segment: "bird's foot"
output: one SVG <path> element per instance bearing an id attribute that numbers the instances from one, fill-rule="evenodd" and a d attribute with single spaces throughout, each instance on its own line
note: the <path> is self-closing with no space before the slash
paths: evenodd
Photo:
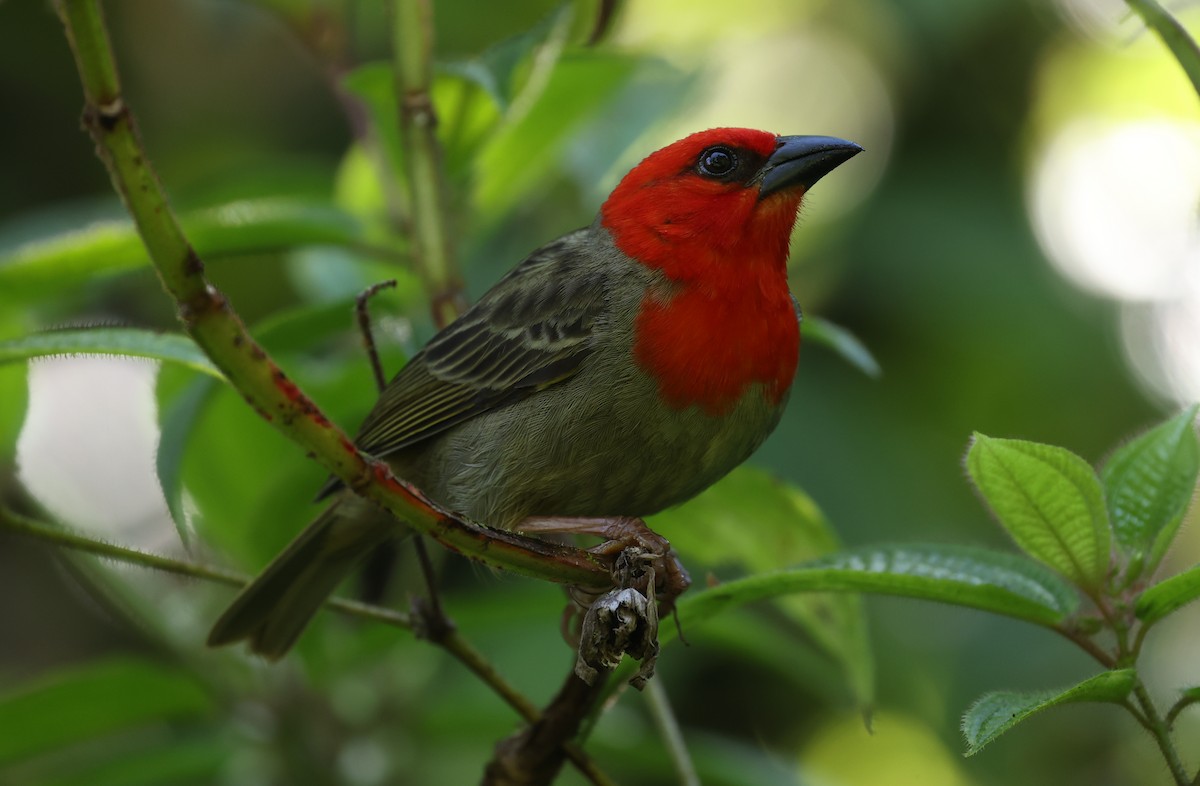
<path id="1" fill-rule="evenodd" d="M 526 534 L 563 534 L 592 535 L 604 538 L 604 542 L 588 550 L 592 553 L 614 559 L 614 585 L 618 587 L 632 587 L 645 593 L 647 571 L 630 571 L 629 563 L 636 548 L 636 560 L 652 566 L 656 592 L 664 612 L 670 613 L 674 608 L 675 601 L 691 584 L 690 576 L 672 549 L 669 541 L 649 528 L 641 518 L 625 517 L 591 518 L 579 517 L 532 517 L 524 521 L 517 529 Z M 580 602 L 585 608 L 589 602 Z M 619 575 L 623 571 L 628 575 Z"/>
<path id="2" fill-rule="evenodd" d="M 629 682 L 639 689 L 653 676 L 659 649 L 657 638 L 660 612 L 673 612 L 676 598 L 690 586 L 690 577 L 665 538 L 649 529 L 641 519 L 622 517 L 597 519 L 577 518 L 541 518 L 526 520 L 520 528 L 525 533 L 564 533 L 602 536 L 606 540 L 589 551 L 611 560 L 614 589 L 601 594 L 573 586 L 567 590 L 573 602 L 564 613 L 563 636 L 577 648 L 576 674 L 589 685 L 615 668 L 625 653 L 642 662 L 640 670 Z"/>

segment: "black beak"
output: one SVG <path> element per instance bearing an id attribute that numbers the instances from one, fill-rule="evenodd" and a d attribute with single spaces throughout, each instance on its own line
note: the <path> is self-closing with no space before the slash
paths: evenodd
<path id="1" fill-rule="evenodd" d="M 835 168 L 863 150 L 858 144 L 840 138 L 819 136 L 779 136 L 776 141 L 776 148 L 754 179 L 760 181 L 759 200 L 778 192 L 793 187 L 808 188 Z"/>

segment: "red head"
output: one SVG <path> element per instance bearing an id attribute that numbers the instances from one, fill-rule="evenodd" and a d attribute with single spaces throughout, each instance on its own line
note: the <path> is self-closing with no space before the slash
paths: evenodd
<path id="1" fill-rule="evenodd" d="M 650 155 L 626 175 L 601 208 L 601 220 L 622 252 L 682 286 L 668 298 L 648 295 L 638 316 L 635 355 L 640 365 L 658 379 L 664 400 L 676 408 L 697 405 L 713 415 L 728 411 L 751 383 L 761 383 L 768 397 L 780 401 L 792 382 L 800 335 L 785 275 L 790 235 L 803 195 L 815 181 L 861 150 L 860 146 L 837 138 L 780 136 L 750 129 L 722 128 L 695 133 Z"/>
<path id="2" fill-rule="evenodd" d="M 735 128 L 719 128 L 695 133 L 650 155 L 625 176 L 601 208 L 602 222 L 623 252 L 646 265 L 662 269 L 669 278 L 683 281 L 701 279 L 711 265 L 766 263 L 781 267 L 786 263 L 790 235 L 802 197 L 819 178 L 862 149 L 853 143 L 830 137 L 780 137 L 764 131 Z"/>

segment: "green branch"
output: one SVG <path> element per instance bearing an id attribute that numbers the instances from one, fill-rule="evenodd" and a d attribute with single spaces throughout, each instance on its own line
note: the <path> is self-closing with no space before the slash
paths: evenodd
<path id="1" fill-rule="evenodd" d="M 102 557 L 116 561 L 187 577 L 219 583 L 238 588 L 245 586 L 250 578 L 240 573 L 216 567 L 174 559 L 97 540 L 0 508 L 0 527 L 10 532 L 61 547 Z M 332 598 L 325 602 L 327 607 L 345 615 L 379 622 L 407 630 L 413 629 L 408 615 L 389 609 L 347 600 Z"/>
<path id="2" fill-rule="evenodd" d="M 243 587 L 251 580 L 243 574 L 215 567 L 170 558 L 97 540 L 0 508 L 0 528 L 16 534 L 60 547 L 94 555 L 115 561 L 239 588 Z M 492 689 L 495 693 L 529 723 L 537 722 L 542 716 L 536 705 L 507 682 L 491 663 L 460 634 L 455 631 L 434 642 L 448 652 Z M 415 628 L 410 615 L 391 609 L 341 598 L 326 599 L 325 607 L 346 616 L 376 622 L 411 631 Z M 564 747 L 567 757 L 596 786 L 613 786 L 611 782 L 590 757 L 575 743 L 567 743 Z"/>
<path id="3" fill-rule="evenodd" d="M 1198 95 L 1200 95 L 1200 47 L 1183 26 L 1155 0 L 1127 0 L 1128 4 L 1141 18 L 1145 24 L 1157 34 L 1170 50 L 1187 75 Z"/>
<path id="4" fill-rule="evenodd" d="M 354 490 L 449 548 L 491 566 L 542 579 L 591 587 L 607 587 L 611 583 L 608 566 L 603 559 L 584 551 L 473 525 L 447 514 L 414 487 L 395 477 L 387 464 L 360 453 L 354 445 L 287 376 L 250 335 L 223 295 L 208 282 L 201 260 L 183 234 L 141 144 L 132 115 L 121 94 L 115 62 L 96 0 L 55 0 L 83 83 L 85 98 L 84 121 L 117 190 L 133 218 L 163 284 L 176 303 L 185 329 L 253 408 Z"/>
<path id="5" fill-rule="evenodd" d="M 1177 786 L 1189 786 L 1190 779 L 1183 765 L 1169 732 L 1169 727 L 1159 714 L 1139 676 L 1134 683 L 1134 694 L 1143 714 L 1146 727 L 1158 746 Z"/>
<path id="6" fill-rule="evenodd" d="M 394 74 L 397 90 L 401 139 L 404 151 L 412 218 L 412 241 L 416 266 L 430 295 L 434 322 L 439 328 L 449 324 L 463 309 L 462 281 L 456 267 L 450 245 L 445 210 L 447 200 L 440 147 L 436 135 L 437 119 L 431 96 L 433 35 L 431 0 L 395 0 L 393 4 L 392 34 Z"/>

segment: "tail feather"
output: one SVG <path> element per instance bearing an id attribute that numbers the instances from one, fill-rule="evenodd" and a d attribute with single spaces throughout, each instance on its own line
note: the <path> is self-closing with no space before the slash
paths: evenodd
<path id="1" fill-rule="evenodd" d="M 353 568 L 372 548 L 398 533 L 398 524 L 381 510 L 362 511 L 356 500 L 348 499 L 333 504 L 311 524 L 249 585 L 243 590 L 215 624 L 207 640 L 209 646 L 220 646 L 246 639 L 252 651 L 274 660 L 283 656 L 293 645 L 316 612 Z"/>

